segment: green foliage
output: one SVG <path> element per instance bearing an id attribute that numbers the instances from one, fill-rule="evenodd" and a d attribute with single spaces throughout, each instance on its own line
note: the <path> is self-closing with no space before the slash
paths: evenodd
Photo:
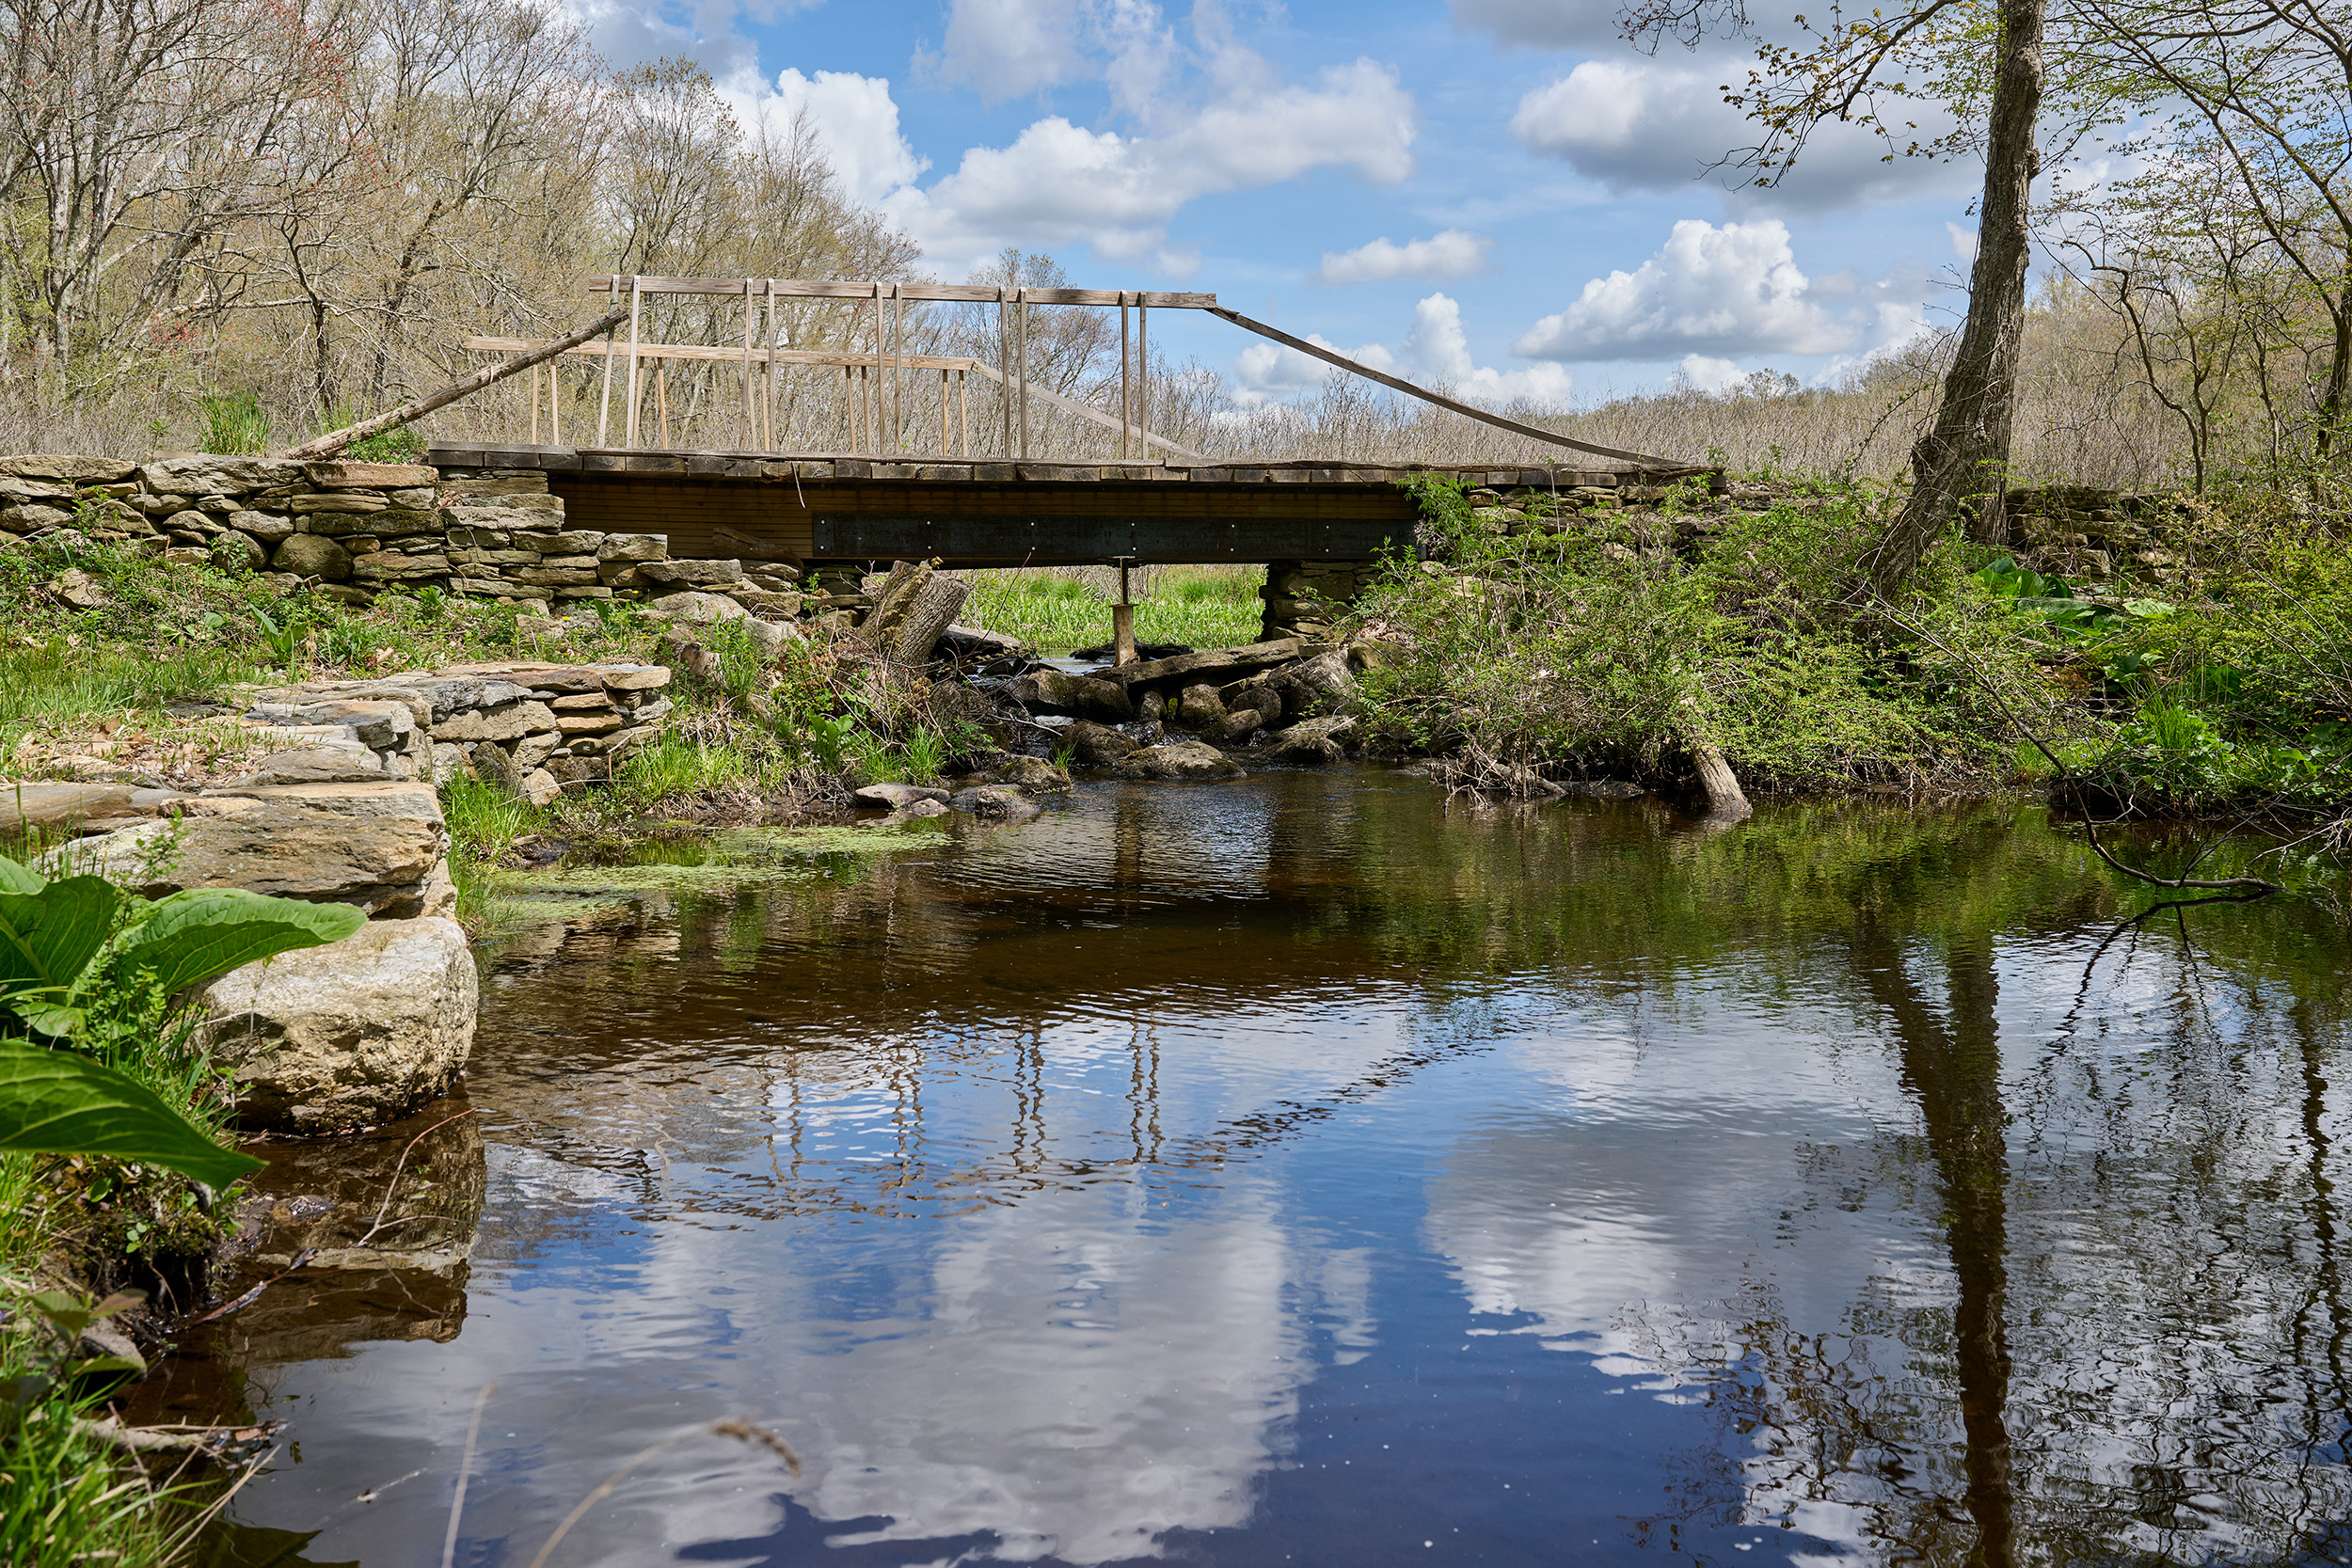
<path id="1" fill-rule="evenodd" d="M 295 663 L 310 631 L 310 616 L 299 606 L 285 612 L 282 620 L 273 616 L 258 604 L 247 608 L 264 647 L 290 676 L 295 673 Z"/>
<path id="2" fill-rule="evenodd" d="M 1104 589 L 1065 568 L 985 570 L 969 574 L 973 591 L 960 619 L 1020 640 L 1051 657 L 1108 641 L 1111 633 L 1110 603 L 1116 596 L 1114 573 L 1100 574 L 1113 586 Z M 1136 591 L 1136 637 L 1142 641 L 1181 643 L 1197 647 L 1231 646 L 1256 641 L 1262 621 L 1257 593 L 1263 572 L 1256 567 L 1173 566 L 1151 569 Z"/>
<path id="3" fill-rule="evenodd" d="M 151 1089 L 121 1071 L 170 1054 L 155 1029 L 174 997 L 230 970 L 294 949 L 340 940 L 364 922 L 358 910 L 268 897 L 238 890 L 189 890 L 151 904 L 89 875 L 46 880 L 15 862 L 0 856 L 0 1150 L 98 1154 L 176 1169 L 218 1187 L 257 1164 L 215 1145 Z"/>
<path id="4" fill-rule="evenodd" d="M 1670 499 L 1656 516 L 1597 506 L 1551 533 L 1496 534 L 1474 514 L 1463 486 L 1436 475 L 1411 482 L 1442 564 L 1393 560 L 1359 613 L 1395 631 L 1397 651 L 1363 676 L 1376 727 L 1407 743 L 1439 749 L 1466 743 L 1501 761 L 1646 773 L 1672 772 L 1693 746 L 1714 744 L 1753 785 L 1797 788 L 1988 773 L 2002 755 L 2001 721 L 1963 665 L 1875 620 L 1832 610 L 1875 532 L 1879 497 L 1860 486 L 1838 486 L 1812 505 L 1782 504 L 1760 515 L 1684 519 L 1703 492 Z M 2007 684 L 2029 678 L 2022 648 L 2001 646 L 1985 596 L 1956 591 L 1957 573 L 1943 562 L 1905 611 Z"/>
<path id="5" fill-rule="evenodd" d="M 493 863 L 506 855 L 520 839 L 536 831 L 541 817 L 532 806 L 494 783 L 479 779 L 469 771 L 460 770 L 440 786 L 438 793 L 455 858 Z"/>
<path id="6" fill-rule="evenodd" d="M 19 1297 L 0 1326 L 0 1561 L 15 1564 L 120 1563 L 157 1564 L 177 1560 L 200 1523 L 200 1510 L 169 1508 L 185 1489 L 155 1485 L 79 1424 L 101 1402 L 107 1379 L 129 1367 L 114 1357 L 82 1355 L 79 1335 L 90 1324 L 118 1315 L 142 1299 L 128 1291 L 99 1301 L 46 1290 Z"/>
<path id="7" fill-rule="evenodd" d="M 413 430 L 405 426 L 399 426 L 345 445 L 340 455 L 354 462 L 415 463 L 421 461 L 429 444 Z M 360 418 L 348 403 L 339 403 L 319 434 L 323 436 L 349 428 L 359 422 Z"/>
<path id="8" fill-rule="evenodd" d="M 261 1166 L 262 1162 L 215 1144 L 153 1093 L 123 1075 L 71 1052 L 15 1041 L 0 1040 L 0 1150 L 40 1153 L 99 1155 L 176 1170 L 220 1189 Z"/>
<path id="9" fill-rule="evenodd" d="M 228 455 L 255 455 L 266 451 L 273 423 L 255 392 L 246 390 L 205 395 L 199 399 L 199 447 L 206 452 Z"/>

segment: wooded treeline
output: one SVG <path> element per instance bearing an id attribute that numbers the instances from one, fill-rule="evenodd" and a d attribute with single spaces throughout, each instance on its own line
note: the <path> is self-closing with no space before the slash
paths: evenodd
<path id="1" fill-rule="evenodd" d="M 546 339 L 595 314 L 583 280 L 605 273 L 896 279 L 921 275 L 914 244 L 844 194 L 806 120 L 742 121 L 699 68 L 676 60 L 613 71 L 561 8 L 537 0 L 0 0 L 0 421 L 10 443 L 115 449 L 279 444 L 388 406 L 481 365 L 468 336 Z M 2042 144 L 2053 153 L 2034 190 L 2044 279 L 2013 342 L 2014 478 L 2113 484 L 2333 484 L 2352 393 L 2352 7 L 2278 0 L 2058 0 L 2048 6 Z M 1514 409 L 1602 442 L 1680 456 L 1892 474 L 1937 405 L 1949 335 L 1871 358 L 1825 389 L 1760 375 L 1728 391 L 1592 398 L 1581 410 Z M 1979 153 L 2002 24 L 1976 0 L 1921 0 L 1905 12 L 1812 33 L 1810 47 L 1767 50 L 1746 101 L 1763 127 L 1756 166 L 1775 178 L 1815 118 L 1874 102 L 1856 91 L 1902 66 L 1958 129 L 1924 151 Z M 1541 449 L 1338 378 L 1295 404 L 1237 411 L 1215 371 L 1153 356 L 1152 426 L 1205 453 L 1450 459 L 1539 456 Z M 1119 401 L 1116 314 L 1056 307 L 1032 313 L 1028 354 L 1035 384 L 1112 411 Z M 642 379 L 641 427 L 675 444 L 740 445 L 740 368 L 674 361 Z M 971 430 L 977 450 L 1000 450 L 1005 421 L 993 381 L 955 387 L 909 375 L 883 444 L 920 451 Z M 781 372 L 777 446 L 855 451 L 846 412 L 862 389 L 834 367 Z M 1006 357 L 993 309 L 930 307 L 894 317 L 893 352 Z M 757 324 L 762 340 L 799 348 L 871 350 L 874 318 L 848 302 L 792 301 Z M 653 295 L 641 329 L 647 341 L 740 343 L 742 301 Z M 521 379 L 437 417 L 450 434 L 521 435 L 534 392 Z M 620 424 L 588 359 L 571 357 L 556 381 L 567 440 Z M 1040 447 L 1109 456 L 1119 434 L 1037 410 Z M 1009 253 L 978 277 L 1009 284 L 1062 281 L 1051 259 Z M 1649 18 L 1663 30 L 1719 24 L 1738 8 L 1707 4 Z M 2063 158 L 2096 139 L 2104 179 Z"/>

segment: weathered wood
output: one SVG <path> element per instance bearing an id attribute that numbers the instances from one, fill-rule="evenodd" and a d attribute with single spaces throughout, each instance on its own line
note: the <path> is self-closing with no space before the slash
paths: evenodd
<path id="1" fill-rule="evenodd" d="M 551 358 L 579 342 L 614 325 L 623 314 L 616 309 L 567 337 L 492 365 L 379 416 L 292 448 L 279 455 L 301 459 L 329 458 L 348 445 L 408 422 Z"/>
<path id="2" fill-rule="evenodd" d="M 872 296 L 877 284 L 873 281 L 644 277 L 635 278 L 632 286 L 648 293 L 740 295 L 750 289 L 763 292 L 771 283 L 778 295 L 864 301 Z M 994 285 L 905 282 L 892 285 L 904 299 L 931 302 L 993 303 L 1000 297 L 1000 289 Z M 1121 290 L 1062 289 L 1023 289 L 1032 305 L 1110 307 L 1120 302 Z M 1216 304 L 1216 295 L 1207 293 L 1151 292 L 1130 296 L 1149 305 L 1168 308 L 1210 309 Z M 586 280 L 588 292 L 611 293 L 614 285 L 612 276 L 596 276 Z"/>
<path id="3" fill-rule="evenodd" d="M 1046 402 L 1109 428 L 1118 428 L 1120 421 L 1086 404 L 1041 388 L 1036 389 L 1036 395 Z M 1201 454 L 1143 429 L 1139 434 L 1144 442 L 1184 457 L 1200 459 Z M 978 370 L 983 375 L 995 376 L 996 372 L 985 364 L 974 361 L 971 368 Z M 1020 454 L 1025 461 L 1026 450 L 1025 438 Z M 1023 416 L 1025 426 L 1025 407 Z"/>
<path id="4" fill-rule="evenodd" d="M 1579 440 L 1496 415 L 1375 370 L 1358 361 L 1224 308 L 1210 306 L 1209 312 L 1254 333 L 1414 397 L 1495 427 L 1544 442 L 1636 464 L 1647 468 L 1705 472 L 1704 467 Z"/>
<path id="5" fill-rule="evenodd" d="M 972 591 L 969 582 L 936 572 L 927 577 L 917 589 L 887 641 L 880 645 L 884 657 L 899 666 L 915 666 L 927 661 L 948 626 L 953 624 Z"/>
<path id="6" fill-rule="evenodd" d="M 870 353 L 845 350 L 826 351 L 778 348 L 755 351 L 762 358 L 771 355 L 774 363 L 819 366 L 870 366 L 876 357 Z M 665 358 L 732 362 L 739 357 L 739 351 L 730 346 L 651 343 L 639 344 L 640 357 L 649 359 Z M 977 362 L 965 356 L 905 355 L 893 356 L 893 363 L 917 368 L 964 370 Z M 460 346 L 470 351 L 515 351 L 537 346 L 532 340 L 482 336 L 465 338 Z M 567 355 L 602 359 L 609 353 L 605 346 L 590 343 L 564 350 Z"/>

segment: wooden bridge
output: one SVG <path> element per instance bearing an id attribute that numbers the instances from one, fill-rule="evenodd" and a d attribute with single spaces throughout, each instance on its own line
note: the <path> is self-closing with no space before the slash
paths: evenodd
<path id="1" fill-rule="evenodd" d="M 467 348 L 512 354 L 505 373 L 531 372 L 527 440 L 435 443 L 428 460 L 441 468 L 543 470 L 576 529 L 668 534 L 672 556 L 845 563 L 926 557 L 960 566 L 1356 561 L 1411 546 L 1417 507 L 1398 482 L 1429 467 L 1342 462 L 1214 462 L 1147 427 L 1153 402 L 1148 321 L 1152 309 L 1199 309 L 1385 387 L 1565 452 L 1562 465 L 1443 468 L 1475 484 L 1563 492 L 1652 484 L 1707 471 L 1699 467 L 1576 439 L 1459 402 L 1222 308 L 1214 294 L 922 283 L 623 277 L 590 279 L 590 291 L 628 299 L 627 328 L 567 345 L 476 337 Z M 1120 312 L 1118 409 L 1105 410 L 1035 383 L 1031 362 L 1032 311 L 1070 306 Z M 910 347 L 909 304 L 993 309 L 995 361 Z M 644 335 L 645 301 L 694 299 L 706 327 L 740 300 L 740 332 L 725 343 L 653 341 Z M 678 428 L 733 438 L 730 450 L 673 450 L 670 367 L 682 366 Z M 585 360 L 586 382 L 564 388 L 562 367 Z M 972 418 L 975 377 L 994 409 Z M 1041 451 L 1057 427 L 1064 451 Z M 804 450 L 818 432 L 832 451 Z"/>

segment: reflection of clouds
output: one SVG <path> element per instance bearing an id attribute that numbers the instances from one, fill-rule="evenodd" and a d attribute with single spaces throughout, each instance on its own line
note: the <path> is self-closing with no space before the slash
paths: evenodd
<path id="1" fill-rule="evenodd" d="M 865 1325 L 845 1354 L 814 1343 L 787 1352 L 784 1402 L 804 1411 L 811 1472 L 796 1491 L 822 1517 L 888 1517 L 870 1539 L 916 1540 L 990 1531 L 1002 1540 L 1001 1555 L 1025 1561 L 1051 1554 L 1083 1564 L 1152 1554 L 1167 1530 L 1237 1526 L 1250 1514 L 1253 1478 L 1274 1458 L 1277 1425 L 1295 1413 L 1297 1388 L 1312 1373 L 1304 1334 L 1284 1294 L 1302 1270 L 1297 1243 L 1254 1203 L 1165 1226 L 1147 1220 L 1135 1192 L 1099 1188 L 1055 1193 L 968 1219 L 934 1262 L 930 1308 L 921 1321 Z"/>
<path id="2" fill-rule="evenodd" d="M 1723 990 L 1692 984 L 1662 1006 L 1585 1015 L 1574 1031 L 1512 1045 L 1515 1064 L 1541 1087 L 1533 1101 L 1467 1131 L 1430 1186 L 1425 1231 L 1476 1312 L 1518 1319 L 1549 1349 L 1578 1351 L 1666 1403 L 1721 1405 L 1733 1431 L 1683 1483 L 1695 1513 L 1727 1523 L 1782 1524 L 1869 1555 L 1870 1481 L 1828 1477 L 1816 1456 L 1837 1447 L 1844 1434 L 1820 1429 L 1817 1395 L 1780 1360 L 1792 1343 L 1862 1372 L 1900 1369 L 1901 1346 L 1882 1344 L 1871 1325 L 1949 1301 L 1935 1232 L 1922 1227 L 1899 1180 L 1881 1194 L 1886 1114 L 1906 1108 L 1895 1061 L 1876 1049 L 1851 1053 Z"/>
<path id="3" fill-rule="evenodd" d="M 1901 1101 L 1891 1063 L 1870 1057 L 1836 1058 L 1807 1038 L 1705 998 L 1695 988 L 1680 995 L 1674 1028 L 1661 1031 L 1633 1019 L 1587 1014 L 1575 1034 L 1514 1044 L 1517 1065 L 1551 1088 L 1550 1098 L 1469 1132 L 1431 1188 L 1427 1230 L 1478 1312 L 1531 1317 L 1534 1333 L 1621 1359 L 1638 1353 L 1620 1323 L 1629 1308 L 1717 1302 L 1768 1274 L 1799 1319 L 1832 1323 L 1869 1279 L 1904 1254 L 1932 1262 L 1911 1224 L 1857 1214 L 1850 1224 L 1826 1224 L 1801 1169 L 1808 1148 L 1867 1146 L 1883 1131 L 1868 1108 Z"/>

